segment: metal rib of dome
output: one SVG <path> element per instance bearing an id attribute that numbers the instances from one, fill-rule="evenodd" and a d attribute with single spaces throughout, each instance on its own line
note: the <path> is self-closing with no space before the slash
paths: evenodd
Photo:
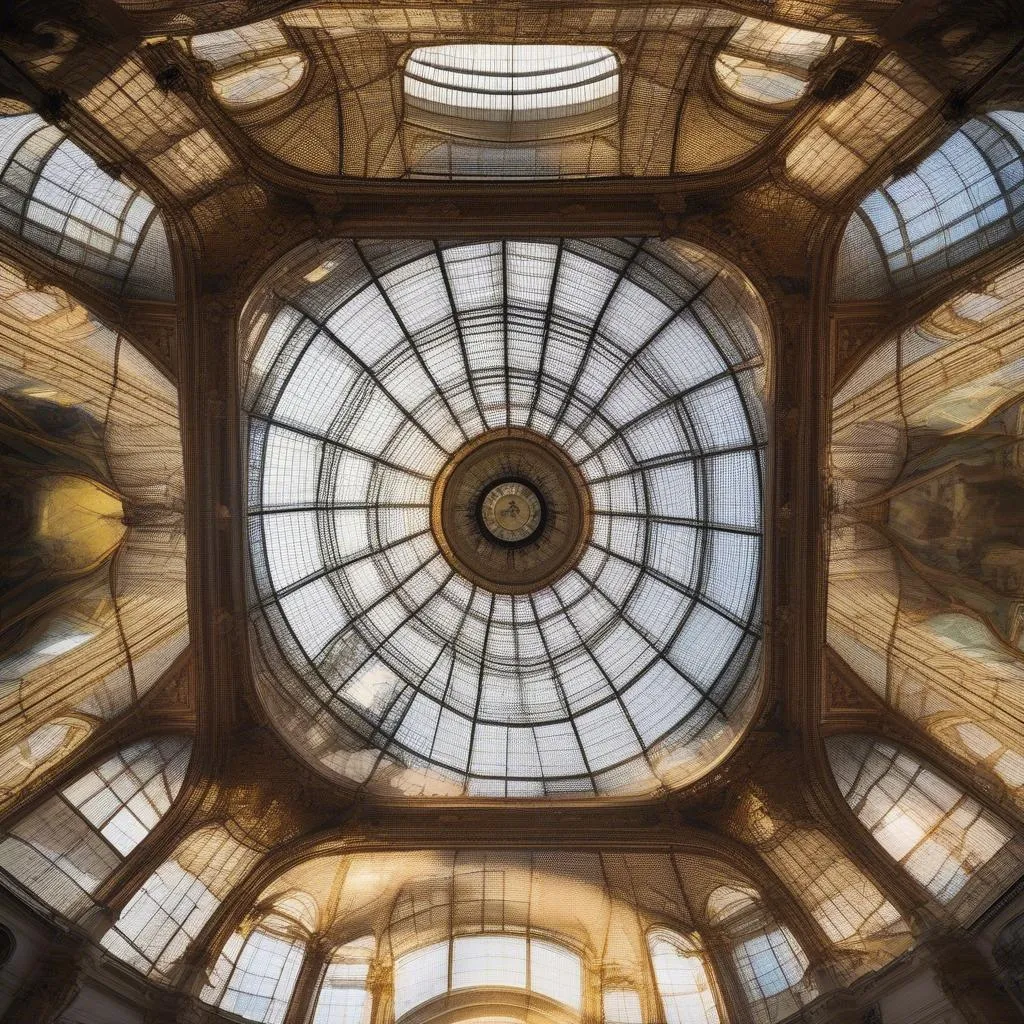
<path id="1" fill-rule="evenodd" d="M 396 794 L 512 796 L 646 792 L 694 780 L 724 755 L 749 720 L 759 669 L 763 442 L 761 325 L 748 312 L 750 288 L 708 254 L 645 239 L 488 243 L 338 242 L 315 270 L 274 285 L 277 307 L 263 322 L 248 369 L 250 549 L 257 679 L 280 729 L 307 757 L 344 778 Z M 591 534 L 581 557 L 548 584 L 527 593 L 497 593 L 462 576 L 442 554 L 431 528 L 431 488 L 455 453 L 481 435 L 504 428 L 543 435 L 577 468 L 592 504 Z"/>

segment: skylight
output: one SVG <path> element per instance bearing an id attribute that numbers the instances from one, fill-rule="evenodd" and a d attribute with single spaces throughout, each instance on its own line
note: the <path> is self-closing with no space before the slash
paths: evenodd
<path id="1" fill-rule="evenodd" d="M 619 67 L 617 57 L 605 47 L 570 45 L 454 44 L 418 48 L 411 54 L 405 68 L 404 85 L 408 117 L 423 114 L 498 124 L 530 123 L 536 131 L 539 122 L 584 118 L 576 130 L 590 129 L 595 116 L 601 121 L 616 111 L 619 86 Z"/>
<path id="2" fill-rule="evenodd" d="M 755 371 L 760 359 L 758 334 L 716 262 L 681 262 L 660 242 L 609 239 L 602 242 L 338 243 L 333 270 L 313 284 L 302 266 L 299 293 L 279 310 L 255 352 L 248 386 L 251 557 L 255 592 L 253 622 L 273 686 L 298 705 L 281 726 L 321 765 L 360 782 L 371 776 L 393 792 L 514 796 L 651 790 L 703 772 L 717 749 L 732 742 L 759 672 L 762 411 Z M 594 513 L 589 538 L 560 575 L 511 592 L 464 571 L 440 548 L 430 513 L 434 483 L 466 444 L 508 428 L 542 437 L 575 466 Z"/>

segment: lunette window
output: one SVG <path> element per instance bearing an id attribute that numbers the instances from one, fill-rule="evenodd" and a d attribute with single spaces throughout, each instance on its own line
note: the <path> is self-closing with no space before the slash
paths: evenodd
<path id="1" fill-rule="evenodd" d="M 140 189 L 114 177 L 56 127 L 47 123 L 37 113 L 0 117 L 0 226 L 65 263 L 73 277 L 80 277 L 101 288 L 132 297 L 169 300 L 174 296 L 173 273 L 165 226 L 151 199 Z"/>
<path id="2" fill-rule="evenodd" d="M 709 895 L 707 906 L 708 916 L 728 941 L 739 978 L 754 1018 L 760 1024 L 776 1024 L 790 1016 L 818 995 L 817 987 L 808 974 L 809 963 L 805 953 L 788 926 L 779 923 L 753 890 L 731 886 L 722 886 Z"/>
<path id="3" fill-rule="evenodd" d="M 867 196 L 849 220 L 840 249 L 836 286 L 838 298 L 871 298 L 882 294 L 909 290 L 936 274 L 952 268 L 998 244 L 1018 235 L 1024 227 L 1024 112 L 996 111 L 970 119 L 910 172 L 892 180 Z"/>
<path id="4" fill-rule="evenodd" d="M 495 127 L 511 138 L 533 139 L 588 130 L 616 115 L 620 77 L 617 57 L 605 47 L 591 46 L 474 43 L 422 47 L 411 52 L 405 67 L 404 82 L 407 119 L 425 121 L 428 127 L 470 137 L 496 138 Z"/>
<path id="5" fill-rule="evenodd" d="M 275 935 L 256 927 L 246 938 L 237 932 L 228 940 L 210 976 L 210 981 L 201 994 L 202 1001 L 261 1024 L 282 1024 L 297 981 L 306 945 L 297 939 Z"/>
<path id="6" fill-rule="evenodd" d="M 570 949 L 546 940 L 506 934 L 491 934 L 459 937 L 401 955 L 395 960 L 395 1017 L 399 1018 L 418 1006 L 447 992 L 473 988 L 511 988 L 528 989 L 578 1011 L 582 1005 L 583 967 L 579 955 Z"/>
<path id="7" fill-rule="evenodd" d="M 74 919 L 90 905 L 89 896 L 145 837 L 170 806 L 181 787 L 191 752 L 191 741 L 181 735 L 143 740 L 124 748 L 70 784 L 11 827 L 7 836 L 0 843 L 0 866 L 48 904 Z"/>
<path id="8" fill-rule="evenodd" d="M 950 903 L 967 885 L 973 874 L 995 856 L 1012 838 L 1007 826 L 961 790 L 894 744 L 862 735 L 830 737 L 826 743 L 829 760 L 840 791 L 857 817 L 885 850 L 942 903 Z"/>
<path id="9" fill-rule="evenodd" d="M 260 857 L 258 851 L 239 841 L 223 826 L 211 826 L 200 830 L 181 841 L 172 856 L 154 871 L 124 907 L 115 923 L 103 936 L 100 943 L 104 948 L 142 973 L 165 980 L 228 892 Z"/>

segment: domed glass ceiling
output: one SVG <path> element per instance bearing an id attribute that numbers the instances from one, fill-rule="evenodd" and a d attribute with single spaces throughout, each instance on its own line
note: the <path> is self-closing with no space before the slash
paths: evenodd
<path id="1" fill-rule="evenodd" d="M 749 719 L 759 672 L 763 416 L 763 312 L 749 284 L 706 252 L 646 239 L 471 243 L 341 241 L 295 259 L 273 282 L 255 316 L 247 385 L 251 602 L 258 684 L 278 727 L 309 759 L 347 780 L 397 795 L 543 796 L 552 794 L 643 793 L 692 781 L 724 755 Z M 491 447 L 465 472 L 449 519 L 430 515 L 454 466 L 485 442 Z M 529 559 L 529 583 L 502 593 L 503 557 L 511 577 Z M 461 560 L 449 556 L 448 541 L 461 546 Z M 485 569 L 465 568 L 479 553 Z"/>

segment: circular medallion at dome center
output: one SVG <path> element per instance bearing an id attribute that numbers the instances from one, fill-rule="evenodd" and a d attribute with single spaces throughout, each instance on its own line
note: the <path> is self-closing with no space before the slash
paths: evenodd
<path id="1" fill-rule="evenodd" d="M 436 540 L 452 567 L 469 580 L 496 593 L 523 594 L 550 584 L 578 562 L 590 539 L 592 513 L 588 489 L 575 465 L 559 447 L 541 435 L 525 429 L 499 428 L 476 437 L 453 454 L 434 484 L 430 519 Z"/>
<path id="2" fill-rule="evenodd" d="M 522 481 L 506 481 L 495 485 L 483 498 L 481 513 L 485 529 L 495 540 L 509 544 L 514 544 L 529 540 L 542 524 L 543 511 L 540 499 L 535 490 Z"/>

